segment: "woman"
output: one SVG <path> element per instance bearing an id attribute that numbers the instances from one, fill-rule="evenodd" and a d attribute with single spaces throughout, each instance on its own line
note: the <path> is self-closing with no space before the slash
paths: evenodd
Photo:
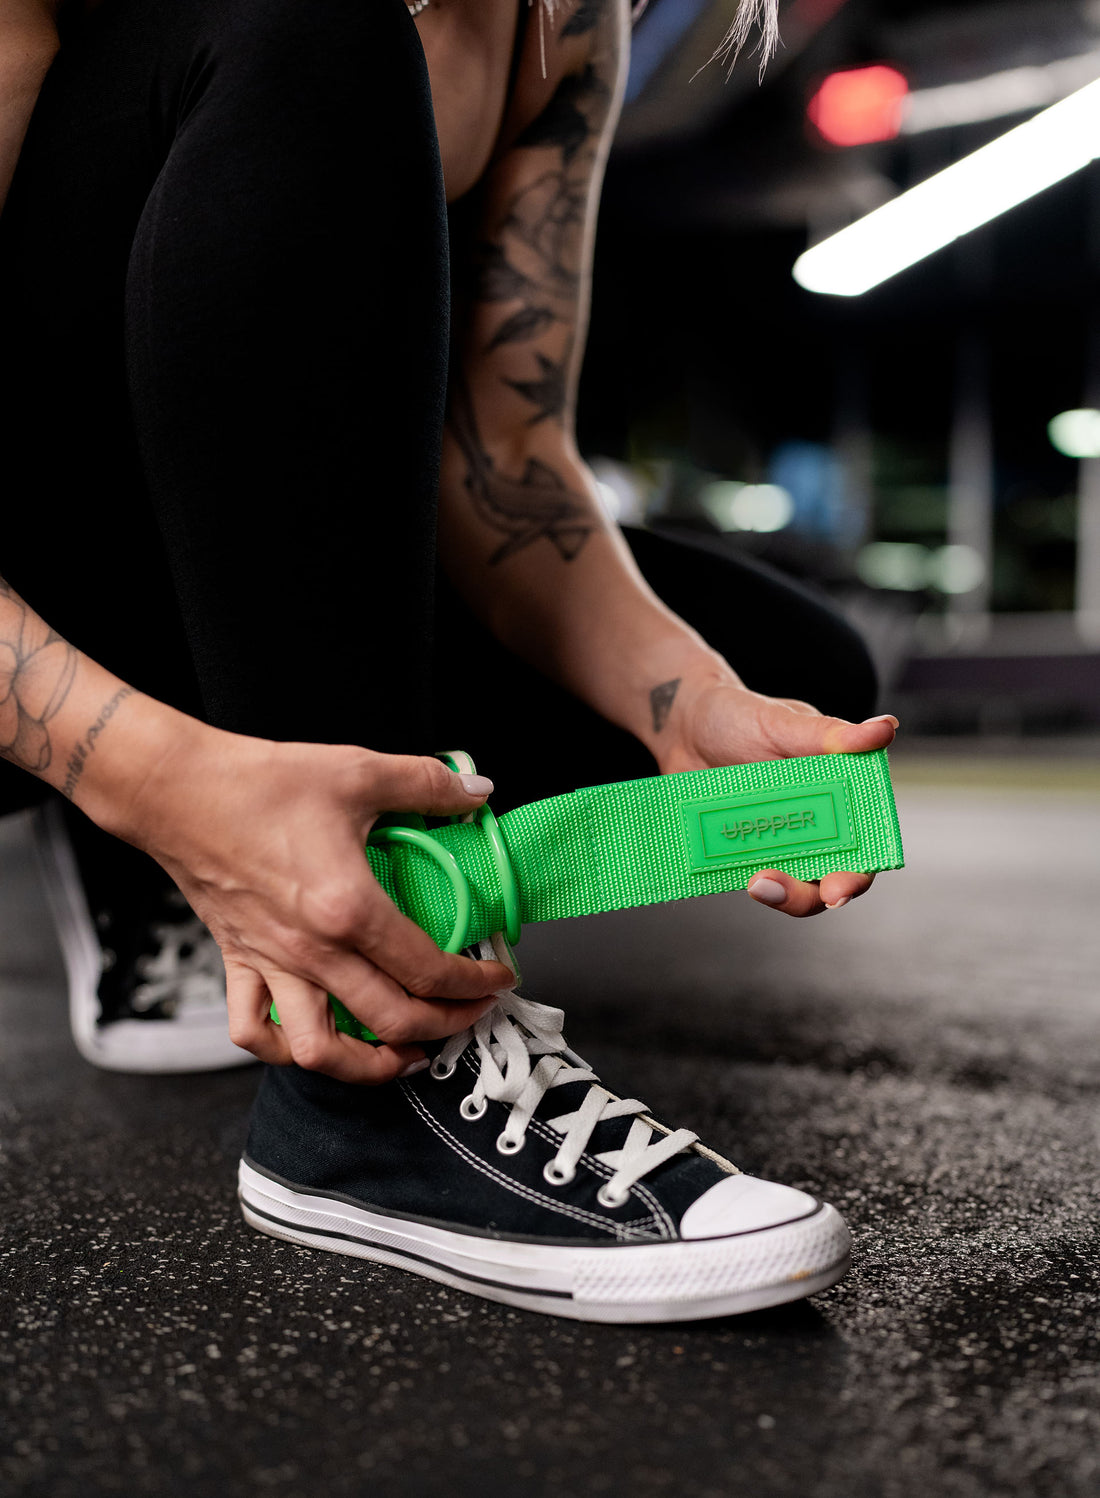
<path id="1" fill-rule="evenodd" d="M 704 567 L 721 567 L 724 607 L 711 645 L 656 596 L 601 507 L 571 434 L 599 186 L 626 75 L 628 0 L 567 0 L 527 21 L 527 0 L 313 0 L 111 0 L 65 18 L 0 226 L 0 277 L 9 342 L 0 652 L 8 686 L 0 726 L 4 757 L 62 795 L 103 831 L 154 855 L 216 938 L 224 956 L 232 1040 L 269 1063 L 241 1176 L 247 1220 L 273 1234 L 395 1262 L 512 1303 L 598 1320 L 723 1314 L 812 1292 L 843 1273 L 848 1239 L 837 1214 L 800 1193 L 742 1176 L 683 1130 L 671 1134 L 603 1091 L 565 1047 L 558 1014 L 510 994 L 513 972 L 493 954 L 446 956 L 387 900 L 363 863 L 362 842 L 381 811 L 464 814 L 483 802 L 492 784 L 424 756 L 441 741 L 464 741 L 494 767 L 531 757 L 511 734 L 533 676 L 502 690 L 491 656 L 502 645 L 579 701 L 584 731 L 562 726 L 536 794 L 645 771 L 632 741 L 663 771 L 887 745 L 894 720 L 843 721 L 871 709 L 871 677 L 863 648 L 821 607 L 762 573 L 640 541 L 646 571 L 690 596 Z M 843 906 L 871 883 L 858 871 L 807 884 L 772 871 L 753 880 L 753 898 L 795 916 Z M 8 62 L 8 148 L 56 44 L 35 6 L 19 65 Z M 330 991 L 382 1040 L 370 1047 L 334 1028 Z M 440 560 L 457 598 L 442 597 L 443 632 L 434 632 L 436 501 Z"/>

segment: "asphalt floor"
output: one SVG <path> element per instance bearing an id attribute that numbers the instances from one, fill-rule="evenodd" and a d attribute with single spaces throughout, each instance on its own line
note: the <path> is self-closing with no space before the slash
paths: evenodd
<path id="1" fill-rule="evenodd" d="M 527 930 L 520 950 L 531 995 L 567 1008 L 570 1038 L 616 1089 L 642 1097 L 671 1124 L 689 1126 L 748 1170 L 823 1194 L 843 1211 L 855 1235 L 855 1266 L 843 1284 L 809 1302 L 722 1321 L 634 1328 L 591 1326 L 494 1306 L 405 1273 L 256 1236 L 239 1219 L 232 1192 L 256 1071 L 155 1079 L 102 1074 L 79 1059 L 67 1034 L 64 982 L 21 817 L 0 826 L 0 1492 L 15 1498 L 409 1495 L 578 1495 L 899 1498 L 1100 1494 L 1100 1186 L 1098 1182 L 1100 773 L 1063 760 L 982 762 L 899 756 L 896 776 L 909 865 L 848 909 L 798 924 L 732 895 Z"/>

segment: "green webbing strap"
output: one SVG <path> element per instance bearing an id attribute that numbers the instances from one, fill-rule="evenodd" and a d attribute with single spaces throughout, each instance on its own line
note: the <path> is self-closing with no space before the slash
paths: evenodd
<path id="1" fill-rule="evenodd" d="M 518 922 L 540 922 L 740 889 L 762 868 L 777 868 L 801 879 L 817 879 L 834 870 L 879 871 L 903 867 L 903 852 L 885 750 L 768 761 L 591 787 L 517 808 L 495 824 L 515 881 L 519 910 L 507 911 L 499 857 L 484 820 L 440 826 L 422 834 L 437 844 L 441 854 L 430 857 L 414 843 L 389 841 L 368 845 L 366 858 L 389 897 L 440 944 L 458 950 Z M 462 875 L 470 888 L 470 912 L 465 931 L 456 930 L 456 880 Z M 449 852 L 461 874 L 444 867 Z"/>

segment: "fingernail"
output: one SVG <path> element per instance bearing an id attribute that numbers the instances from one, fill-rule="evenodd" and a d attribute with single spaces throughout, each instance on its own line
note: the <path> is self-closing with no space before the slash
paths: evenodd
<path id="1" fill-rule="evenodd" d="M 896 717 L 890 714 L 880 714 L 863 721 L 867 724 L 882 721 L 888 722 L 896 729 L 900 726 L 899 721 Z"/>
<path id="2" fill-rule="evenodd" d="M 459 776 L 464 789 L 469 795 L 480 798 L 487 796 L 495 789 L 492 781 L 484 776 L 469 774 L 463 774 Z"/>
<path id="3" fill-rule="evenodd" d="M 411 1063 L 403 1070 L 398 1075 L 399 1079 L 404 1079 L 412 1076 L 426 1069 L 430 1066 L 430 1058 L 424 1057 Z"/>
<path id="4" fill-rule="evenodd" d="M 749 892 L 752 897 L 761 903 L 774 907 L 783 904 L 787 898 L 787 891 L 781 884 L 774 880 L 762 878 L 749 885 Z"/>
<path id="5" fill-rule="evenodd" d="M 826 902 L 826 910 L 836 910 L 842 908 L 850 902 L 851 897 L 846 896 L 835 902 L 831 903 Z"/>

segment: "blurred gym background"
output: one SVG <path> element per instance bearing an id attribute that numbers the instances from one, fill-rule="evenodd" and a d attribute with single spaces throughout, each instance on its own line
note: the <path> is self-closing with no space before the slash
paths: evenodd
<path id="1" fill-rule="evenodd" d="M 758 86 L 755 62 L 744 57 L 731 76 L 711 56 L 735 12 L 735 0 L 651 0 L 635 29 L 626 105 L 608 173 L 598 239 L 594 311 L 581 400 L 581 442 L 623 524 L 688 527 L 825 587 L 865 631 L 884 677 L 883 706 L 898 712 L 908 734 L 999 744 L 1054 737 L 1083 746 L 1100 728 L 1100 331 L 1096 272 L 1100 256 L 1100 166 L 1087 163 L 1094 147 L 1067 116 L 1070 156 L 1050 146 L 1051 109 L 1100 79 L 1100 0 L 783 0 L 780 50 Z M 962 233 L 949 203 L 929 205 L 944 247 L 860 293 L 807 290 L 792 274 L 801 253 L 1032 120 L 1049 137 L 995 159 L 970 161 L 962 199 L 991 190 L 993 219 Z M 1050 184 L 1004 213 L 1005 178 L 1034 187 L 1037 151 Z"/>

